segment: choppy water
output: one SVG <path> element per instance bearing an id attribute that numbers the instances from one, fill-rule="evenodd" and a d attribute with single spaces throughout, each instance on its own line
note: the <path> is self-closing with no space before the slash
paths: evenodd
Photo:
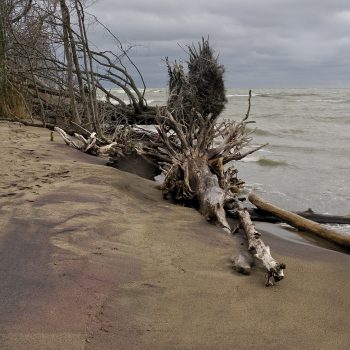
<path id="1" fill-rule="evenodd" d="M 237 164 L 241 178 L 246 181 L 248 189 L 253 189 L 264 198 L 287 209 L 301 211 L 310 207 L 317 212 L 338 215 L 350 215 L 350 89 L 253 89 L 252 105 L 250 119 L 257 122 L 251 126 L 256 129 L 253 135 L 253 145 L 262 144 L 268 142 L 269 146 L 250 156 Z M 239 89 L 227 89 L 228 104 L 222 115 L 223 118 L 239 120 L 246 112 L 247 106 L 248 91 Z M 148 89 L 146 96 L 150 105 L 163 105 L 166 100 L 166 89 Z"/>

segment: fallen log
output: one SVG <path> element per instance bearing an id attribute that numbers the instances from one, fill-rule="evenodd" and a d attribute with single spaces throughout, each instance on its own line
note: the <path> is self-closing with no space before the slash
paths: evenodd
<path id="1" fill-rule="evenodd" d="M 293 213 L 313 221 L 320 223 L 333 224 L 350 224 L 350 216 L 340 216 L 324 214 L 320 214 L 315 212 L 311 209 L 301 212 L 291 212 Z M 276 223 L 283 222 L 281 219 L 265 211 L 258 208 L 249 208 L 248 210 L 253 221 L 259 221 L 263 222 Z"/>
<path id="2" fill-rule="evenodd" d="M 266 286 L 273 286 L 277 282 L 284 278 L 284 270 L 287 266 L 283 263 L 278 263 L 271 255 L 269 246 L 265 245 L 261 238 L 261 234 L 256 230 L 254 225 L 251 220 L 248 210 L 244 207 L 240 201 L 236 199 L 234 211 L 238 215 L 239 219 L 247 238 L 248 242 L 248 252 L 255 252 L 254 257 L 255 257 L 262 262 L 267 271 L 265 283 Z M 249 263 L 246 256 L 242 255 L 241 251 L 239 255 L 235 262 L 236 265 L 243 264 L 243 266 L 247 266 Z"/>
<path id="3" fill-rule="evenodd" d="M 329 223 L 340 224 L 350 224 L 350 216 L 339 216 L 324 214 L 315 213 L 310 207 L 309 209 L 303 212 L 296 212 L 295 214 L 299 215 L 303 217 L 319 223 L 326 223 L 331 224 Z"/>
<path id="4" fill-rule="evenodd" d="M 299 215 L 280 208 L 265 201 L 252 192 L 248 197 L 249 201 L 260 209 L 273 215 L 281 219 L 281 220 L 298 229 L 310 232 L 315 234 L 329 241 L 334 242 L 346 248 L 350 248 L 350 235 L 325 226 L 305 218 Z"/>

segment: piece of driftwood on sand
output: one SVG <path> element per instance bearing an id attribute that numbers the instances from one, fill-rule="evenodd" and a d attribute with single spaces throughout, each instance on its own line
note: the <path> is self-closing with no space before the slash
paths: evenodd
<path id="1" fill-rule="evenodd" d="M 269 203 L 252 192 L 249 196 L 249 201 L 259 208 L 269 213 L 296 228 L 300 230 L 308 231 L 317 235 L 325 239 L 338 244 L 346 248 L 350 248 L 350 235 L 343 232 L 332 229 L 328 227 L 315 222 L 296 214 L 280 208 L 274 205 Z"/>
<path id="2" fill-rule="evenodd" d="M 350 216 L 342 216 L 336 215 L 322 214 L 315 212 L 310 208 L 308 210 L 299 212 L 291 212 L 293 213 L 310 220 L 314 221 L 318 223 L 331 224 L 337 224 L 350 225 Z M 277 223 L 284 221 L 270 213 L 265 211 L 258 208 L 248 208 L 249 213 L 253 221 L 267 222 L 272 223 Z"/>
<path id="3" fill-rule="evenodd" d="M 261 234 L 257 231 L 254 224 L 252 223 L 248 209 L 243 206 L 240 200 L 235 200 L 234 210 L 238 216 L 243 229 L 247 237 L 248 243 L 248 252 L 255 252 L 255 257 L 263 263 L 267 270 L 265 285 L 270 286 L 283 279 L 286 266 L 284 263 L 279 263 L 272 258 L 269 246 L 266 246 L 261 238 Z M 245 274 L 249 274 L 252 265 L 254 261 L 244 251 L 240 251 L 240 254 L 232 260 L 237 271 Z"/>

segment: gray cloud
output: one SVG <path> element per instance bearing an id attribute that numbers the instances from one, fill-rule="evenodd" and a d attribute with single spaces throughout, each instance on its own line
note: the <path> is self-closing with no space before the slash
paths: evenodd
<path id="1" fill-rule="evenodd" d="M 137 45 L 131 54 L 142 71 L 148 86 L 165 86 L 167 78 L 163 60 L 166 55 L 171 59 L 187 57 L 178 44 L 185 45 L 200 40 L 201 36 L 210 36 L 211 43 L 220 57 L 220 61 L 225 65 L 227 86 L 242 87 L 349 87 L 350 65 L 350 2 L 346 0 L 210 0 L 179 0 L 175 1 L 146 0 L 101 0 L 92 4 L 88 11 L 94 14 L 105 24 L 123 41 Z M 91 28 L 94 41 L 105 47 L 109 45 L 105 36 L 95 28 Z"/>

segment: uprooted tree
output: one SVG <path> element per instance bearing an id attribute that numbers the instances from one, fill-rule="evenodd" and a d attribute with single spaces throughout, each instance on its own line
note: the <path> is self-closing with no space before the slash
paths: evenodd
<path id="1" fill-rule="evenodd" d="M 97 144 L 97 135 L 93 132 L 88 139 L 76 134 L 79 142 L 73 141 L 61 128 L 55 128 L 68 145 L 86 152 L 97 154 L 107 154 L 113 157 L 124 156 L 126 150 L 132 148 L 141 156 L 154 163 L 164 172 L 162 191 L 165 199 L 170 195 L 175 201 L 196 207 L 207 220 L 220 226 L 229 234 L 234 233 L 239 227 L 231 228 L 226 217 L 227 210 L 238 218 L 247 238 L 248 246 L 248 253 L 242 251 L 234 260 L 235 267 L 240 273 L 249 274 L 255 258 L 261 261 L 266 269 L 266 286 L 272 285 L 284 277 L 283 271 L 285 267 L 284 263 L 279 263 L 271 256 L 269 247 L 265 245 L 252 223 L 248 210 L 242 205 L 238 194 L 243 182 L 237 178 L 237 170 L 233 163 L 262 148 L 264 145 L 252 149 L 248 149 L 251 139 L 248 130 L 251 96 L 249 91 L 248 111 L 241 121 L 219 121 L 219 116 L 225 105 L 226 100 L 223 79 L 224 70 L 207 41 L 203 39 L 198 48 L 194 46 L 188 47 L 189 53 L 188 72 L 186 73 L 182 65 L 175 63 L 172 67 L 167 59 L 169 78 L 169 96 L 167 108 L 158 109 L 155 118 L 156 132 L 134 128 L 128 128 L 127 144 L 120 142 L 102 146 Z"/>
<path id="2" fill-rule="evenodd" d="M 256 258 L 261 261 L 266 270 L 266 286 L 273 285 L 284 277 L 285 264 L 277 262 L 271 255 L 269 247 L 265 245 L 251 220 L 250 211 L 241 203 L 246 199 L 240 196 L 243 183 L 237 176 L 236 162 L 257 151 L 266 145 L 250 148 L 251 136 L 247 128 L 251 106 L 251 91 L 249 93 L 247 114 L 239 121 L 226 121 L 219 119 L 220 113 L 224 108 L 226 100 L 223 79 L 224 68 L 219 64 L 207 40 L 203 40 L 198 46 L 187 47 L 189 52 L 188 73 L 182 65 L 177 63 L 171 65 L 167 59 L 169 78 L 169 96 L 166 108 L 157 109 L 155 120 L 156 131 L 146 130 L 136 126 L 121 129 L 116 133 L 118 142 L 107 143 L 99 139 L 95 132 L 86 137 L 76 134 L 78 141 L 72 140 L 61 128 L 55 128 L 67 144 L 82 151 L 98 155 L 106 155 L 118 158 L 126 156 L 130 150 L 137 153 L 162 170 L 164 177 L 162 188 L 164 198 L 172 197 L 176 202 L 195 207 L 210 221 L 221 227 L 229 234 L 234 233 L 241 227 L 246 235 L 246 242 L 238 255 L 233 259 L 235 269 L 244 274 L 249 274 Z M 298 227 L 309 228 L 323 237 L 349 247 L 350 239 L 332 230 L 306 223 L 281 210 L 270 209 L 259 199 L 259 207 Z M 235 217 L 239 221 L 239 225 L 231 227 L 226 215 Z"/>
<path id="3" fill-rule="evenodd" d="M 138 149 L 139 153 L 157 160 L 158 164 L 162 167 L 165 177 L 162 187 L 163 198 L 170 196 L 176 201 L 197 207 L 207 220 L 215 223 L 221 227 L 228 233 L 234 232 L 226 218 L 226 209 L 236 214 L 246 234 L 248 242 L 248 250 L 263 263 L 267 271 L 266 285 L 272 285 L 283 278 L 283 272 L 285 265 L 272 258 L 269 247 L 264 244 L 251 221 L 247 209 L 242 206 L 237 194 L 242 183 L 237 177 L 237 170 L 232 163 L 241 159 L 258 150 L 263 146 L 252 149 L 247 149 L 251 140 L 247 129 L 251 99 L 251 93 L 249 93 L 249 103 L 247 113 L 240 122 L 217 120 L 226 102 L 223 78 L 223 70 L 209 45 L 209 41 L 203 39 L 196 49 L 194 46 L 188 47 L 189 53 L 188 72 L 185 73 L 183 66 L 177 63 L 171 66 L 168 61 L 169 81 L 169 95 L 168 107 L 164 114 L 159 112 L 156 117 L 158 137 L 156 141 L 146 143 L 140 143 Z M 253 257 L 242 254 L 234 260 L 237 270 L 243 273 L 249 273 L 253 262 Z"/>

